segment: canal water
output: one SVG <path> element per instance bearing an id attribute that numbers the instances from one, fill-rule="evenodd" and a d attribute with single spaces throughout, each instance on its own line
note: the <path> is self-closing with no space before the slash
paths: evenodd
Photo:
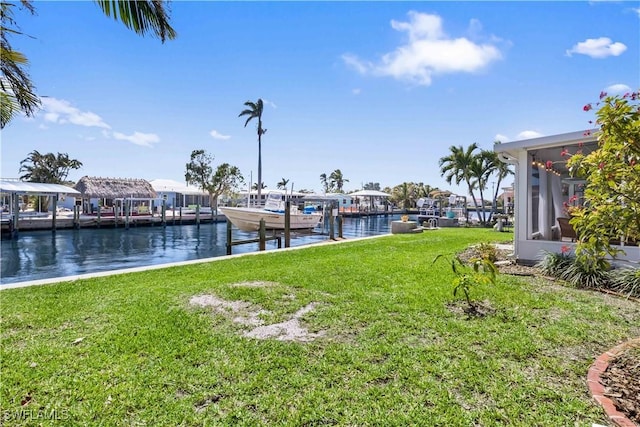
<path id="1" fill-rule="evenodd" d="M 195 225 L 181 225 L 162 227 L 111 228 L 49 231 L 20 232 L 18 238 L 1 241 L 0 285 L 83 274 L 222 256 L 226 255 L 226 222 Z M 343 235 L 346 239 L 386 234 L 390 232 L 390 221 L 400 219 L 400 215 L 343 218 Z M 310 233 L 292 233 L 291 246 L 299 246 L 328 240 L 329 225 L 325 223 Z M 233 246 L 233 254 L 258 251 L 256 243 Z M 256 233 L 246 233 L 233 228 L 233 241 L 258 237 Z M 277 241 L 266 241 L 266 250 L 277 249 Z"/>

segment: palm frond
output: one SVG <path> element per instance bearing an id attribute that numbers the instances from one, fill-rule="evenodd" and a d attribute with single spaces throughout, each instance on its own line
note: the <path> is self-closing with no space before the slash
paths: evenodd
<path id="1" fill-rule="evenodd" d="M 169 22 L 169 16 L 165 7 L 166 3 L 161 0 L 96 0 L 96 2 L 106 16 L 112 17 L 121 22 L 128 28 L 141 35 L 145 35 L 151 33 L 160 38 L 163 43 L 168 39 L 175 39 L 177 33 L 171 26 Z"/>

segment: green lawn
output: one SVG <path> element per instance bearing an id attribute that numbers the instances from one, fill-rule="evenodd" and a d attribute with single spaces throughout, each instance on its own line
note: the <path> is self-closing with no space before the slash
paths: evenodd
<path id="1" fill-rule="evenodd" d="M 586 382 L 586 371 L 598 354 L 640 333 L 640 304 L 603 294 L 568 288 L 543 280 L 500 275 L 497 285 L 475 288 L 471 295 L 496 309 L 485 318 L 467 318 L 453 303 L 450 266 L 445 262 L 431 263 L 437 254 L 453 254 L 473 243 L 503 240 L 510 235 L 479 229 L 445 229 L 412 235 L 399 235 L 279 252 L 275 251 L 214 262 L 51 285 L 0 291 L 2 332 L 0 405 L 6 425 L 200 426 L 205 425 L 397 425 L 462 426 L 481 425 L 554 426 L 607 424 L 605 414 L 590 398 Z M 253 327 L 233 320 L 254 311 L 265 326 L 289 320 L 304 306 L 311 310 L 301 316 L 301 326 L 321 336 L 308 342 L 244 337 Z M 251 304 L 236 312 L 192 305 L 190 299 L 205 294 L 228 302 L 243 301 Z"/>

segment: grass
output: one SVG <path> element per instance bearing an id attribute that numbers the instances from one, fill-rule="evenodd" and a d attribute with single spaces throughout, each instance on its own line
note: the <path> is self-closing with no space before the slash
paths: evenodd
<path id="1" fill-rule="evenodd" d="M 236 258 L 216 262 L 0 292 L 2 323 L 0 407 L 7 425 L 185 425 L 380 425 L 513 426 L 606 424 L 604 412 L 590 398 L 586 384 L 586 371 L 596 356 L 620 342 L 640 334 L 640 306 L 628 300 L 511 276 L 499 276 L 497 285 L 474 288 L 471 295 L 494 308 L 494 313 L 483 318 L 468 318 L 456 311 L 452 293 L 453 274 L 448 263 L 431 263 L 437 254 L 452 255 L 473 243 L 490 241 L 503 236 L 490 230 L 444 229 L 415 235 L 401 235 Z M 229 315 L 189 304 L 191 296 L 210 294 L 229 301 L 246 301 L 267 311 L 259 315 L 266 324 L 285 321 L 298 310 L 315 301 L 316 309 L 302 318 L 310 332 L 324 332 L 324 336 L 309 342 L 249 339 L 242 335 L 248 328 L 232 321 Z M 272 286 L 249 288 L 238 283 L 268 280 Z"/>

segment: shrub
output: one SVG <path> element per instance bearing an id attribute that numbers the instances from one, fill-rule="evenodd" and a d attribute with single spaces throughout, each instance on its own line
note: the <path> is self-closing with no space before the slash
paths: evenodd
<path id="1" fill-rule="evenodd" d="M 535 266 L 540 269 L 543 274 L 554 277 L 560 278 L 563 272 L 566 271 L 569 266 L 575 262 L 575 255 L 570 254 L 570 248 L 564 245 L 560 253 L 552 252 L 546 252 L 542 260 Z"/>
<path id="2" fill-rule="evenodd" d="M 476 248 L 476 250 L 480 259 L 490 261 L 494 264 L 498 259 L 498 255 L 496 246 L 492 243 L 482 242 Z"/>
<path id="3" fill-rule="evenodd" d="M 610 277 L 611 289 L 615 291 L 631 297 L 640 298 L 640 268 L 632 268 L 623 268 L 610 271 Z"/>
<path id="4" fill-rule="evenodd" d="M 592 262 L 588 261 L 584 258 L 574 258 L 564 270 L 560 272 L 560 278 L 568 282 L 578 288 L 591 288 L 596 289 L 609 288 L 610 286 L 608 270 L 606 261 L 598 262 Z"/>

